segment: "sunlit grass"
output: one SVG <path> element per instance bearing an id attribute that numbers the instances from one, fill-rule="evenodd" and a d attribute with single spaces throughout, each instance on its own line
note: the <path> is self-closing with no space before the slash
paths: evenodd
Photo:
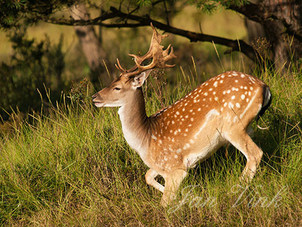
<path id="1" fill-rule="evenodd" d="M 2 135 L 0 146 L 1 153 L 0 160 L 0 216 L 1 224 L 10 225 L 83 225 L 88 226 L 111 225 L 171 225 L 175 226 L 186 225 L 221 225 L 225 226 L 236 225 L 260 226 L 277 225 L 286 225 L 297 226 L 301 217 L 302 154 L 301 105 L 302 77 L 301 73 L 295 73 L 288 79 L 275 74 L 263 72 L 257 75 L 270 85 L 274 98 L 271 108 L 257 124 L 271 127 L 263 132 L 255 127 L 254 139 L 264 152 L 264 157 L 254 180 L 248 185 L 242 185 L 238 179 L 245 164 L 244 156 L 231 146 L 220 149 L 215 155 L 191 170 L 180 188 L 177 201 L 165 210 L 159 204 L 161 193 L 146 185 L 144 177 L 147 168 L 136 153 L 128 147 L 123 137 L 116 108 L 97 109 L 90 102 L 90 98 L 54 107 L 49 115 L 33 114 L 31 123 L 15 121 L 13 133 Z M 152 114 L 162 107 L 172 103 L 194 88 L 206 78 L 197 76 L 193 58 L 190 70 L 172 69 L 173 77 L 156 79 L 149 79 L 145 87 L 147 114 Z M 166 80 L 171 82 L 161 86 Z"/>
<path id="2" fill-rule="evenodd" d="M 254 141 L 264 150 L 264 156 L 256 176 L 249 186 L 242 185 L 238 179 L 245 165 L 245 157 L 231 146 L 220 149 L 216 154 L 190 171 L 180 188 L 177 201 L 165 210 L 159 204 L 162 193 L 146 185 L 144 176 L 147 168 L 139 157 L 126 143 L 123 137 L 116 108 L 110 109 L 97 109 L 91 104 L 89 94 L 84 93 L 84 101 L 61 102 L 58 106 L 54 103 L 49 114 L 34 113 L 28 120 L 19 120 L 18 116 L 12 116 L 12 130 L 8 133 L 0 132 L 0 225 L 69 226 L 141 225 L 154 226 L 197 226 L 201 225 L 226 226 L 262 226 L 281 225 L 298 226 L 301 219 L 302 134 L 301 130 L 302 110 L 302 74 L 293 72 L 290 77 L 283 77 L 281 71 L 273 72 L 266 70 L 254 73 L 272 87 L 273 101 L 271 108 L 257 124 L 270 129 L 262 131 L 254 127 Z M 187 44 L 187 40 L 170 36 L 167 42 L 175 43 L 179 62 L 178 67 L 169 71 L 157 79 L 150 78 L 144 86 L 147 112 L 150 115 L 163 107 L 171 104 L 188 93 L 205 80 L 224 70 L 240 70 L 251 73 L 244 57 L 238 62 L 238 54 L 222 55 L 226 48 L 215 44 Z M 151 29 L 141 28 L 136 31 L 103 29 L 103 44 L 112 65 L 117 57 L 122 58 L 123 66 L 134 62 L 125 53 L 139 53 L 148 48 Z M 30 29 L 29 36 L 40 40 L 44 38 L 44 33 L 50 31 L 49 35 L 52 42 L 57 42 L 59 32 L 64 34 L 68 79 L 73 80 L 83 76 L 85 60 L 80 51 L 72 28 L 48 26 L 44 24 Z M 199 21 L 203 32 L 209 34 L 241 39 L 246 34 L 240 17 L 235 17 L 235 22 L 229 22 L 232 18 L 220 13 L 212 16 L 199 17 L 189 25 L 181 16 L 174 23 L 181 27 L 199 32 Z M 0 60 L 8 58 L 11 50 L 5 39 L 0 47 Z M 191 17 L 192 10 L 184 12 L 184 17 Z M 140 41 L 133 42 L 134 38 Z M 3 40 L 3 32 L 0 39 Z"/>

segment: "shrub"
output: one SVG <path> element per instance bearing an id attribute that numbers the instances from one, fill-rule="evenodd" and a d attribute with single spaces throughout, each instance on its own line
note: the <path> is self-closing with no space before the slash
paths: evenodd
<path id="1" fill-rule="evenodd" d="M 19 28 L 8 35 L 13 48 L 13 53 L 9 63 L 2 62 L 0 66 L 0 93 L 3 94 L 0 101 L 0 114 L 2 119 L 6 120 L 11 112 L 14 112 L 16 109 L 22 112 L 27 112 L 31 110 L 37 110 L 41 104 L 41 97 L 47 97 L 42 93 L 45 93 L 46 88 L 51 88 L 54 93 L 61 90 L 64 83 L 62 83 L 62 75 L 65 65 L 64 58 L 65 54 L 62 50 L 63 36 L 57 44 L 51 44 L 49 38 L 46 36 L 44 40 L 38 42 L 34 39 L 28 39 L 26 36 L 26 28 Z"/>

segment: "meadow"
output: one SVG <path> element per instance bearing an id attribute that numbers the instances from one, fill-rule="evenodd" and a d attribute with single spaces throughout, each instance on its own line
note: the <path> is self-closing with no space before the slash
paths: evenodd
<path id="1" fill-rule="evenodd" d="M 245 159 L 242 154 L 231 146 L 223 147 L 209 159 L 190 171 L 179 192 L 177 201 L 164 210 L 159 204 L 161 193 L 150 187 L 145 182 L 144 175 L 147 169 L 136 153 L 130 149 L 123 138 L 118 117 L 117 110 L 108 108 L 98 109 L 91 104 L 89 89 L 82 89 L 84 98 L 80 101 L 65 102 L 65 96 L 60 104 L 53 104 L 51 113 L 47 116 L 37 113 L 31 115 L 32 122 L 14 120 L 13 125 L 14 131 L 1 137 L 0 178 L 1 199 L 0 204 L 0 223 L 6 225 L 60 226 L 64 225 L 81 226 L 119 225 L 152 226 L 156 225 L 171 226 L 213 225 L 230 226 L 273 226 L 282 225 L 297 226 L 301 224 L 301 216 L 302 134 L 301 127 L 302 111 L 301 107 L 302 87 L 302 73 L 292 73 L 290 77 L 283 77 L 275 73 L 263 71 L 257 75 L 270 85 L 274 98 L 271 107 L 258 124 L 269 129 L 264 131 L 254 127 L 254 139 L 265 153 L 256 176 L 249 185 L 244 185 L 238 180 L 245 163 Z M 191 73 L 186 74 L 179 68 L 173 69 L 176 76 L 176 83 L 183 86 L 173 86 L 169 82 L 163 90 L 156 79 L 150 79 L 145 88 L 147 114 L 155 113 L 162 105 L 154 90 L 150 91 L 152 86 L 158 92 L 162 90 L 163 105 L 169 105 L 198 85 L 193 64 Z"/>
<path id="2" fill-rule="evenodd" d="M 246 162 L 243 155 L 230 145 L 220 149 L 213 156 L 190 171 L 180 188 L 176 201 L 167 208 L 160 207 L 161 193 L 146 184 L 144 176 L 148 168 L 128 145 L 123 137 L 121 127 L 116 108 L 106 108 L 98 109 L 91 103 L 91 96 L 94 92 L 87 80 L 74 84 L 73 92 L 62 93 L 60 99 L 56 102 L 51 101 L 51 91 L 47 90 L 48 105 L 42 102 L 40 111 L 33 112 L 24 118 L 17 113 L 11 114 L 10 121 L 6 122 L 7 130 L 0 130 L 0 225 L 9 226 L 175 226 L 302 226 L 302 220 L 302 80 L 302 70 L 297 67 L 290 71 L 265 67 L 257 70 L 240 55 L 236 54 L 221 56 L 225 48 L 209 44 L 187 44 L 180 38 L 170 37 L 168 41 L 177 46 L 179 59 L 175 68 L 165 71 L 158 71 L 158 78 L 149 78 L 143 89 L 145 94 L 147 115 L 151 115 L 163 107 L 174 103 L 207 79 L 226 70 L 237 70 L 249 73 L 260 78 L 270 86 L 273 96 L 272 105 L 257 123 L 268 130 L 261 130 L 253 123 L 253 140 L 263 149 L 264 155 L 255 177 L 247 186 L 238 180 Z M 149 34 L 144 34 L 139 39 L 142 46 L 133 46 L 133 37 L 142 34 L 143 29 L 139 29 L 140 33 L 128 32 L 118 36 L 116 30 L 109 31 L 104 41 L 107 52 L 112 52 L 109 61 L 114 62 L 117 57 L 132 64 L 131 59 L 122 59 L 130 52 L 135 53 L 148 47 Z M 202 23 L 204 32 L 213 34 L 231 25 L 230 31 L 224 31 L 223 36 L 241 39 L 243 22 L 237 18 L 234 20 L 220 15 L 211 20 Z M 71 33 L 72 29 L 63 29 L 65 33 L 64 40 L 69 40 L 66 57 L 69 61 L 65 78 L 78 80 L 86 74 L 83 57 L 77 51 L 75 47 L 68 49 L 75 40 L 66 33 Z M 29 30 L 30 37 L 38 31 L 38 40 L 45 33 L 40 29 L 48 30 L 43 24 Z M 8 46 L 2 45 L 0 59 L 5 61 L 10 50 Z M 50 40 L 58 38 L 56 30 L 50 30 Z M 125 40 L 125 44 L 118 46 L 119 40 Z M 160 177 L 157 181 L 164 182 Z"/>

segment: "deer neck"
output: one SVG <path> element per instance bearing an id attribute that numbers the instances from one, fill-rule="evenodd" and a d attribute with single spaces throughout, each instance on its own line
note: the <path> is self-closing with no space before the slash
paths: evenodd
<path id="1" fill-rule="evenodd" d="M 145 103 L 142 90 L 139 87 L 130 98 L 129 96 L 127 103 L 120 107 L 118 112 L 120 117 L 122 128 L 123 133 L 126 140 L 130 147 L 137 151 L 140 156 L 144 160 L 150 141 L 150 135 L 149 119 L 146 114 L 145 107 Z"/>

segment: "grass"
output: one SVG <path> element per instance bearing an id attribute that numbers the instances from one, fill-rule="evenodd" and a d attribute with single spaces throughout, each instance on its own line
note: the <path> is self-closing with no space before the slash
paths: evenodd
<path id="1" fill-rule="evenodd" d="M 101 226 L 105 225 L 184 226 L 216 225 L 223 226 L 269 226 L 282 225 L 301 226 L 302 212 L 301 208 L 302 142 L 301 122 L 302 118 L 302 72 L 294 73 L 288 78 L 282 77 L 281 72 L 254 72 L 270 86 L 274 97 L 272 106 L 258 123 L 263 127 L 270 126 L 269 130 L 260 130 L 255 126 L 254 141 L 264 150 L 264 156 L 255 178 L 248 187 L 241 185 L 238 179 L 246 163 L 242 154 L 230 146 L 222 148 L 210 158 L 191 170 L 180 188 L 177 201 L 165 210 L 159 204 L 161 193 L 146 185 L 144 177 L 147 168 L 136 153 L 128 147 L 123 137 L 116 109 L 98 109 L 92 106 L 90 99 L 82 101 L 74 101 L 68 104 L 63 101 L 58 105 L 54 104 L 48 116 L 36 112 L 26 120 L 19 120 L 18 115 L 12 115 L 11 133 L 0 132 L 0 225 L 25 226 Z M 144 86 L 146 97 L 148 114 L 152 114 L 162 107 L 170 104 L 182 97 L 210 76 L 203 72 L 211 72 L 211 76 L 226 69 L 248 71 L 244 67 L 245 58 L 241 62 L 232 60 L 234 56 L 217 57 L 211 44 L 188 44 L 184 38 L 170 36 L 168 41 L 177 45 L 179 68 L 171 70 L 174 75 L 162 80 L 150 80 Z M 199 21 L 202 31 L 207 34 L 219 35 L 233 39 L 245 37 L 242 19 L 236 16 L 223 13 L 203 16 L 194 9 L 189 7 L 172 22 L 180 27 L 199 32 Z M 109 54 L 109 62 L 115 62 L 116 57 L 126 56 L 121 61 L 125 65 L 132 61 L 125 53 L 136 53 L 147 48 L 151 33 L 151 29 L 141 28 L 138 33 L 133 31 L 104 29 L 104 48 Z M 39 40 L 43 38 L 46 31 L 53 42 L 58 41 L 57 32 L 64 33 L 64 47 L 67 52 L 66 61 L 73 65 L 67 65 L 66 79 L 82 78 L 84 61 L 77 47 L 72 28 L 52 26 L 41 24 L 29 30 L 28 35 Z M 6 45 L 0 45 L 0 59 L 6 61 L 12 50 L 2 31 L 0 38 Z M 217 53 L 223 53 L 225 48 L 217 45 Z M 190 23 L 189 18 L 198 18 Z M 133 45 L 133 43 L 144 43 L 141 45 Z"/>
<path id="2" fill-rule="evenodd" d="M 274 98 L 271 108 L 258 123 L 262 126 L 270 126 L 270 130 L 260 131 L 255 126 L 254 140 L 264 151 L 264 157 L 253 181 L 247 186 L 241 184 L 238 178 L 245 165 L 245 160 L 242 154 L 230 146 L 221 149 L 209 159 L 190 171 L 180 189 L 177 201 L 165 210 L 159 204 L 161 193 L 146 185 L 144 177 L 147 169 L 136 153 L 129 148 L 123 137 L 116 109 L 96 109 L 89 100 L 76 101 L 66 104 L 63 100 L 60 105 L 54 105 L 49 115 L 35 114 L 31 116 L 31 121 L 16 122 L 13 124 L 14 132 L 2 135 L 0 145 L 1 154 L 0 159 L 0 221 L 1 225 L 66 226 L 134 225 L 153 226 L 197 226 L 201 225 L 238 226 L 270 226 L 281 225 L 300 226 L 302 218 L 301 209 L 302 194 L 301 190 L 302 180 L 302 133 L 301 129 L 302 111 L 302 73 L 294 73 L 286 79 L 276 73 L 262 72 L 256 74 L 270 85 Z M 162 92 L 163 105 L 169 105 L 197 86 L 201 78 L 197 76 L 196 70 L 192 66 L 191 73 L 187 74 L 180 68 L 173 71 L 177 74 L 174 83 L 167 83 Z M 154 90 L 159 94 L 160 87 L 158 81 L 150 79 L 145 87 L 148 114 L 153 113 L 162 106 Z"/>

